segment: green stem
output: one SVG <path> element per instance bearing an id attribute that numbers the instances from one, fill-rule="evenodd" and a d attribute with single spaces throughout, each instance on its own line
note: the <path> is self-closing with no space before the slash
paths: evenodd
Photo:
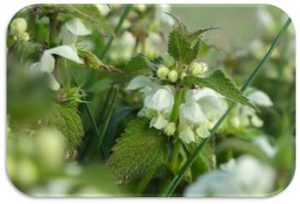
<path id="1" fill-rule="evenodd" d="M 181 181 L 185 173 L 188 169 L 193 163 L 202 149 L 214 135 L 214 134 L 222 123 L 226 117 L 234 107 L 236 103 L 232 102 L 226 111 L 214 126 L 210 132 L 210 134 L 208 138 L 204 139 L 202 143 L 200 144 L 199 145 L 191 156 L 185 163 L 180 170 L 178 174 L 174 177 L 165 190 L 163 194 L 165 196 L 171 196 L 176 188 L 179 184 Z M 266 54 L 263 58 L 257 65 L 250 75 L 246 80 L 243 85 L 241 89 L 242 92 L 246 90 L 248 86 L 252 85 L 251 84 L 257 76 L 261 69 L 265 61 L 269 58 L 280 39 L 284 34 L 288 27 L 291 22 L 291 19 L 289 18 L 284 25 L 274 40 L 271 46 Z"/>
<path id="2" fill-rule="evenodd" d="M 132 6 L 130 3 L 125 9 L 116 27 L 115 28 L 115 34 L 117 34 L 121 28 L 121 27 L 123 23 L 127 17 L 132 7 Z M 104 50 L 101 56 L 101 58 L 103 61 L 109 49 L 110 48 L 114 38 L 113 36 L 110 36 L 108 43 L 104 49 Z"/>
<path id="3" fill-rule="evenodd" d="M 58 13 L 54 12 L 56 13 L 53 13 L 49 14 L 49 23 L 50 21 L 49 26 L 49 46 L 51 47 L 55 47 L 56 45 L 56 32 L 57 28 L 56 30 L 57 25 Z"/>
<path id="4" fill-rule="evenodd" d="M 137 186 L 134 194 L 137 195 L 141 195 L 147 186 L 151 179 L 153 175 L 156 172 L 157 168 L 152 168 L 152 169 L 148 171 L 145 175 L 143 175 L 142 179 L 140 181 Z"/>
<path id="5" fill-rule="evenodd" d="M 181 104 L 184 97 L 184 88 L 179 88 L 176 92 L 175 96 L 175 100 L 174 105 L 170 118 L 170 122 L 174 122 L 176 125 L 174 126 L 178 127 L 178 121 L 180 108 L 180 104 Z M 176 173 L 176 169 L 178 161 L 181 145 L 180 141 L 178 137 L 178 132 L 176 129 L 175 136 L 176 136 L 175 138 L 176 142 L 175 143 L 173 152 L 170 165 L 171 170 L 175 173 Z"/>
<path id="6" fill-rule="evenodd" d="M 175 143 L 174 148 L 172 155 L 171 164 L 170 162 L 170 167 L 173 173 L 175 174 L 177 173 L 178 159 L 180 151 L 181 146 L 181 142 L 180 142 L 179 138 L 177 138 Z"/>

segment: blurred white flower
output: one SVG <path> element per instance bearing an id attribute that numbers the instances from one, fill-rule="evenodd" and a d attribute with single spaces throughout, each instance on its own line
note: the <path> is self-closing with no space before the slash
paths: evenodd
<path id="1" fill-rule="evenodd" d="M 123 63 L 128 61 L 131 59 L 134 49 L 136 41 L 135 38 L 131 32 L 125 31 L 121 36 L 117 38 L 113 41 L 110 49 L 109 56 L 110 60 L 115 62 L 116 63 Z"/>
<path id="2" fill-rule="evenodd" d="M 263 122 L 256 114 L 256 110 L 251 107 L 243 105 L 238 104 L 235 109 L 234 109 L 230 118 L 230 123 L 235 127 L 245 127 L 251 125 L 255 127 L 262 127 L 264 123 Z M 247 97 L 253 104 L 264 107 L 269 107 L 273 106 L 273 103 L 268 95 L 262 91 L 252 89 L 247 95 Z"/>
<path id="3" fill-rule="evenodd" d="M 61 34 L 60 38 L 61 38 L 63 44 L 66 44 L 74 46 L 78 38 L 78 36 L 84 36 L 89 35 L 93 32 L 91 30 L 84 25 L 80 19 L 76 18 L 75 18 L 68 21 L 62 26 L 61 30 Z"/>
<path id="4" fill-rule="evenodd" d="M 106 16 L 110 11 L 110 9 L 108 5 L 104 4 L 97 4 L 95 5 L 101 14 L 102 16 Z"/>
<path id="5" fill-rule="evenodd" d="M 132 79 L 129 83 L 126 88 L 127 91 L 140 90 L 142 93 L 147 94 L 148 94 L 160 88 L 161 87 L 158 83 L 154 81 L 151 78 L 141 75 L 138 76 Z"/>
<path id="6" fill-rule="evenodd" d="M 263 150 L 268 156 L 272 158 L 273 157 L 275 156 L 277 151 L 269 142 L 269 141 L 266 136 L 259 136 L 255 138 L 253 142 Z"/>
<path id="7" fill-rule="evenodd" d="M 234 163 L 231 159 L 225 169 L 223 164 L 223 170 L 215 170 L 203 175 L 198 178 L 196 182 L 188 187 L 185 191 L 184 195 L 190 197 L 215 196 L 231 197 L 234 196 L 265 196 L 272 192 L 276 176 L 274 169 L 258 160 L 254 157 L 249 155 L 239 157 Z"/>
<path id="8" fill-rule="evenodd" d="M 82 64 L 83 62 L 79 57 L 77 54 L 77 50 L 76 50 L 72 47 L 68 45 L 63 45 L 51 49 L 45 50 L 39 62 L 31 64 L 30 66 L 30 70 L 34 73 L 45 73 L 49 74 L 49 84 L 50 88 L 54 90 L 57 90 L 61 87 L 55 78 L 52 73 L 54 71 L 55 65 L 55 59 L 52 55 L 57 55 L 64 58 L 68 59 L 77 63 Z"/>
<path id="9" fill-rule="evenodd" d="M 268 107 L 273 106 L 273 103 L 270 98 L 267 94 L 260 90 L 256 90 L 252 92 L 246 97 L 249 99 L 249 100 L 257 105 L 262 106 Z"/>

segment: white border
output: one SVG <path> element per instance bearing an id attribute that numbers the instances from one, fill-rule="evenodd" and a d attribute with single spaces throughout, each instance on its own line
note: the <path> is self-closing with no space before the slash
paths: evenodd
<path id="1" fill-rule="evenodd" d="M 6 130 L 5 131 L 6 98 L 6 29 L 10 20 L 17 11 L 29 5 L 39 3 L 137 3 L 137 1 L 127 1 L 122 0 L 116 1 L 109 0 L 104 1 L 62 0 L 41 0 L 37 1 L 31 0 L 22 1 L 18 0 L 10 0 L 2 3 L 0 11 L 0 23 L 1 27 L 0 38 L 1 42 L 0 51 L 1 62 L 2 66 L 0 74 L 0 114 L 0 134 L 1 138 L 0 143 L 0 189 L 1 203 L 10 203 L 15 204 L 20 203 L 25 204 L 29 203 L 34 204 L 46 203 L 69 204 L 74 204 L 82 202 L 95 203 L 103 202 L 108 203 L 122 202 L 127 203 L 137 203 L 144 202 L 145 204 L 154 202 L 161 203 L 170 203 L 174 204 L 182 202 L 197 203 L 220 203 L 224 204 L 247 203 L 276 203 L 280 204 L 285 203 L 294 203 L 297 199 L 300 189 L 299 159 L 300 157 L 299 153 L 300 141 L 297 133 L 296 142 L 296 170 L 297 170 L 291 183 L 283 192 L 273 197 L 261 199 L 217 199 L 213 198 L 209 199 L 166 198 L 158 198 L 110 199 L 78 199 L 74 198 L 54 199 L 41 199 L 31 198 L 21 193 L 11 184 L 6 175 L 5 166 L 5 138 Z M 296 65 L 298 66 L 300 57 L 299 54 L 300 46 L 298 42 L 300 31 L 300 14 L 298 5 L 296 0 L 245 0 L 243 1 L 233 0 L 173 0 L 172 1 L 168 0 L 162 3 L 179 4 L 268 4 L 276 6 L 285 11 L 291 18 L 296 29 L 296 58 L 297 56 Z M 297 71 L 296 82 L 296 91 L 297 93 L 296 100 L 297 108 L 299 105 L 298 97 L 299 95 L 299 85 L 300 81 L 298 72 Z M 149 1 L 139 1 L 139 3 L 155 3 L 159 4 L 163 1 L 155 0 Z M 299 121 L 297 114 L 296 123 Z"/>

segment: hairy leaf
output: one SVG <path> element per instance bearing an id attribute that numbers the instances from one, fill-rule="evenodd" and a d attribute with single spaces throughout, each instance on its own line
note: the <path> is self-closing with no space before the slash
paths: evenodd
<path id="1" fill-rule="evenodd" d="M 144 119 L 137 119 L 130 122 L 124 134 L 117 141 L 117 142 L 113 148 L 113 153 L 108 161 L 108 165 L 112 168 L 114 173 L 118 179 L 122 182 L 128 182 L 128 181 L 142 176 L 149 171 L 157 167 L 163 163 L 165 155 L 163 138 L 156 129 L 149 128 L 149 121 Z"/>
<path id="2" fill-rule="evenodd" d="M 186 36 L 179 31 L 181 30 L 176 29 L 172 31 L 169 36 L 168 49 L 169 54 L 175 59 L 181 63 L 186 64 L 190 63 L 193 60 L 197 57 L 197 51 L 195 56 L 195 53 L 191 47 L 191 45 L 188 41 L 187 36 Z"/>
<path id="3" fill-rule="evenodd" d="M 243 96 L 241 91 L 239 90 L 235 84 L 232 79 L 225 75 L 225 73 L 221 70 L 215 70 L 211 75 L 206 78 L 190 77 L 186 77 L 183 82 L 187 85 L 196 85 L 206 87 L 213 89 L 227 98 L 232 101 L 235 101 L 245 105 L 248 105 L 253 106 L 246 97 Z"/>

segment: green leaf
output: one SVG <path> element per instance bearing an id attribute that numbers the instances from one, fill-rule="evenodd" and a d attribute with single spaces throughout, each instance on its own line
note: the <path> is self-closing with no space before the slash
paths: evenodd
<path id="1" fill-rule="evenodd" d="M 125 79 L 130 78 L 134 76 L 143 74 L 144 75 L 151 75 L 153 70 L 155 69 L 154 66 L 154 64 L 150 61 L 142 54 L 139 54 L 137 55 L 131 59 L 125 67 L 124 70 L 124 74 L 118 79 L 115 81 L 121 81 Z"/>
<path id="2" fill-rule="evenodd" d="M 190 42 L 192 42 L 196 40 L 200 35 L 208 31 L 218 29 L 220 29 L 215 27 L 211 27 L 209 28 L 201 29 L 193 32 L 188 35 L 188 38 Z"/>
<path id="3" fill-rule="evenodd" d="M 177 28 L 170 33 L 169 38 L 168 47 L 168 51 L 171 56 L 178 61 L 183 64 L 188 64 L 197 57 L 197 51 L 195 56 L 195 53 L 191 47 L 191 45 L 188 41 L 187 37 L 182 34 Z"/>
<path id="4" fill-rule="evenodd" d="M 215 70 L 211 75 L 206 78 L 192 77 L 193 76 L 184 78 L 184 83 L 187 85 L 196 85 L 213 89 L 227 98 L 232 101 L 238 102 L 242 104 L 247 105 L 253 106 L 246 97 L 243 96 L 241 91 L 239 90 L 235 84 L 232 79 L 225 75 L 225 73 L 221 70 Z"/>
<path id="5" fill-rule="evenodd" d="M 45 5 L 41 6 L 47 11 L 52 12 L 58 12 L 68 14 L 81 19 L 91 26 L 91 27 L 95 29 L 100 33 L 104 35 L 114 35 L 114 31 L 110 25 L 102 15 L 95 5 L 89 4 L 81 4 L 83 5 L 77 4 L 72 5 L 66 4 L 62 4 L 58 5 L 55 4 L 51 5 Z"/>
<path id="6" fill-rule="evenodd" d="M 153 169 L 161 165 L 165 161 L 164 141 L 158 130 L 149 127 L 149 121 L 144 119 L 138 119 L 134 120 L 130 122 L 125 132 L 117 141 L 117 142 L 113 148 L 113 153 L 109 159 L 107 163 L 112 168 L 114 173 L 119 180 L 124 183 L 136 178 L 138 178 L 142 176 Z"/>

